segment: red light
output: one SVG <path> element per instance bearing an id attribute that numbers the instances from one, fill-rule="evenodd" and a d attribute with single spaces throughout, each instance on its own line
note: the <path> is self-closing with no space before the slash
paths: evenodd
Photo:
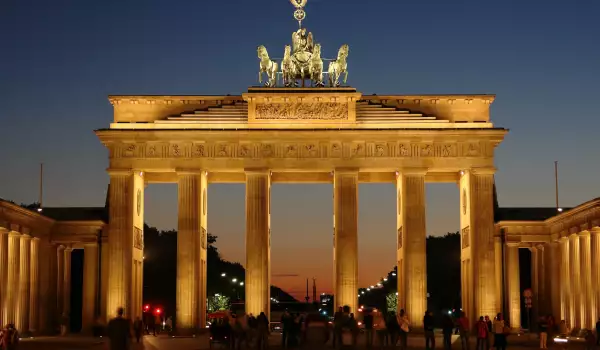
<path id="1" fill-rule="evenodd" d="M 158 309 L 155 309 L 155 313 L 157 314 L 161 314 L 162 310 L 160 308 L 156 308 Z"/>
<path id="2" fill-rule="evenodd" d="M 145 305 L 144 308 L 146 311 L 150 309 L 150 305 Z"/>

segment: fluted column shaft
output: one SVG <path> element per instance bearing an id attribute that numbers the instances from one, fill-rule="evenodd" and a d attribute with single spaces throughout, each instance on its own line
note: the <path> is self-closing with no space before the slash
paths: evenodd
<path id="1" fill-rule="evenodd" d="M 29 319 L 30 285 L 30 261 L 31 241 L 31 237 L 27 235 L 22 235 L 20 238 L 20 259 L 19 284 L 18 307 L 17 316 L 15 322 L 16 328 L 25 334 L 29 333 Z"/>
<path id="2" fill-rule="evenodd" d="M 592 314 L 591 318 L 596 321 L 600 316 L 600 314 L 598 314 L 600 306 L 600 227 L 594 229 L 592 229 L 591 234 L 591 274 L 590 278 L 592 283 L 591 284 L 591 298 L 592 302 L 591 306 Z"/>
<path id="3" fill-rule="evenodd" d="M 100 290 L 101 294 L 100 303 L 100 316 L 102 320 L 107 321 L 107 320 L 111 314 L 107 314 L 107 303 L 108 289 L 109 259 L 109 253 L 108 242 L 103 241 L 101 251 L 101 286 Z"/>
<path id="4" fill-rule="evenodd" d="M 57 271 L 56 275 L 57 283 L 56 281 L 57 290 L 56 297 L 57 306 L 56 311 L 55 318 L 58 322 L 61 318 L 63 313 L 63 304 L 64 300 L 63 296 L 64 290 L 64 251 L 65 247 L 61 245 L 56 248 L 56 255 Z"/>
<path id="5" fill-rule="evenodd" d="M 10 230 L 8 238 L 7 279 L 4 313 L 4 319 L 6 323 L 17 323 L 17 316 L 20 286 L 19 274 L 20 272 L 20 233 Z"/>
<path id="6" fill-rule="evenodd" d="M 64 249 L 63 258 L 63 264 L 64 268 L 63 273 L 63 296 L 62 294 L 63 302 L 63 310 L 62 314 L 70 317 L 71 305 L 71 258 L 73 249 L 69 247 Z"/>
<path id="7" fill-rule="evenodd" d="M 493 315 L 500 311 L 496 308 L 499 304 L 496 285 L 497 276 L 496 261 L 493 193 L 494 183 L 494 169 L 477 169 L 463 172 L 460 179 L 461 245 L 461 258 L 462 266 L 461 277 L 463 308 L 469 318 L 473 320 L 480 315 Z"/>
<path id="8" fill-rule="evenodd" d="M 561 287 L 562 281 L 560 265 L 561 261 L 561 256 L 558 242 L 551 242 L 546 245 L 545 251 L 546 267 L 547 276 L 546 281 L 546 293 L 549 299 L 547 302 L 549 312 L 558 320 L 561 316 Z"/>
<path id="9" fill-rule="evenodd" d="M 583 318 L 582 316 L 581 293 L 582 288 L 581 279 L 581 262 L 579 238 L 578 234 L 573 234 L 569 237 L 570 243 L 569 247 L 570 249 L 570 278 L 572 287 L 571 294 L 573 309 L 573 320 L 572 327 L 581 327 Z"/>
<path id="10" fill-rule="evenodd" d="M 30 287 L 29 310 L 29 330 L 33 335 L 38 331 L 39 327 L 40 304 L 39 303 L 40 297 L 39 288 L 40 284 L 39 273 L 39 253 L 40 239 L 36 237 L 31 239 L 30 246 Z M 47 261 L 43 262 L 47 264 Z"/>
<path id="11" fill-rule="evenodd" d="M 108 244 L 109 255 L 106 312 L 108 318 L 114 317 L 117 308 L 124 307 L 125 315 L 133 319 L 141 315 L 142 279 L 141 275 L 143 256 L 143 227 L 144 223 L 143 208 L 144 180 L 142 172 L 130 171 L 110 171 L 109 206 L 109 221 Z"/>
<path id="12" fill-rule="evenodd" d="M 530 248 L 531 256 L 531 274 L 532 304 L 531 314 L 530 323 L 527 327 L 531 330 L 536 330 L 539 311 L 539 295 L 540 291 L 539 286 L 539 277 L 540 267 L 538 262 L 539 260 L 539 250 L 535 247 Z"/>
<path id="13" fill-rule="evenodd" d="M 251 313 L 257 315 L 264 311 L 268 318 L 270 314 L 270 185 L 270 171 L 246 171 L 246 249 L 245 306 L 247 314 Z"/>
<path id="14" fill-rule="evenodd" d="M 591 279 L 592 275 L 591 244 L 591 239 L 589 231 L 584 231 L 579 235 L 580 251 L 581 297 L 580 301 L 582 318 L 581 323 L 582 328 L 594 329 L 596 324 L 595 313 L 591 309 L 595 309 L 595 305 L 592 290 L 592 283 Z"/>
<path id="15" fill-rule="evenodd" d="M 203 203 L 202 196 L 207 186 L 206 176 L 201 171 L 178 173 L 178 230 L 177 245 L 178 249 L 177 262 L 177 326 L 179 333 L 193 333 L 201 329 L 201 314 L 205 312 L 206 299 L 202 299 L 202 286 L 206 277 L 206 272 L 202 269 L 201 256 L 202 247 L 206 247 L 206 231 L 202 224 Z"/>
<path id="16" fill-rule="evenodd" d="M 98 271 L 99 271 L 98 260 L 98 243 L 89 243 L 84 245 L 84 264 L 83 287 L 82 327 L 83 332 L 91 332 L 94 324 L 97 299 Z"/>
<path id="17" fill-rule="evenodd" d="M 537 313 L 538 317 L 544 315 L 545 315 L 549 312 L 546 305 L 547 296 L 545 284 L 546 282 L 546 271 L 545 256 L 547 253 L 543 245 L 539 245 L 537 248 L 538 281 L 538 306 Z M 537 324 L 537 318 L 536 321 Z"/>
<path id="18" fill-rule="evenodd" d="M 400 219 L 398 224 L 399 238 L 402 247 L 403 255 L 402 271 L 398 270 L 402 277 L 404 301 L 399 300 L 398 308 L 404 308 L 410 320 L 418 320 L 422 318 L 427 308 L 427 280 L 426 257 L 426 222 L 425 199 L 425 174 L 421 172 L 405 172 L 399 174 L 397 180 L 399 215 Z M 414 327 L 421 327 L 416 322 Z M 405 302 L 401 307 L 400 302 Z"/>
<path id="19" fill-rule="evenodd" d="M 349 306 L 352 313 L 356 313 L 358 308 L 358 299 L 357 295 L 358 287 L 358 170 L 336 170 L 334 173 L 334 249 L 334 271 L 335 279 L 334 293 L 335 309 L 341 306 Z"/>
<path id="20" fill-rule="evenodd" d="M 4 228 L 0 228 L 0 286 L 7 286 L 8 255 L 8 230 Z M 7 293 L 6 288 L 0 288 L 0 328 L 2 325 L 6 325 L 7 321 L 4 317 L 5 317 L 5 301 Z"/>
<path id="21" fill-rule="evenodd" d="M 568 326 L 571 327 L 574 325 L 573 320 L 573 305 L 571 293 L 571 282 L 572 280 L 570 276 L 570 259 L 571 253 L 569 247 L 569 238 L 563 237 L 560 241 L 560 254 L 561 262 L 560 266 L 561 276 L 561 285 L 560 283 L 561 291 L 561 318 L 566 321 Z"/>
<path id="22" fill-rule="evenodd" d="M 519 249 L 518 244 L 508 243 L 506 249 L 507 260 L 506 279 L 508 290 L 508 300 L 509 322 L 511 329 L 515 330 L 519 330 L 521 326 L 521 301 L 520 282 L 519 259 Z"/>

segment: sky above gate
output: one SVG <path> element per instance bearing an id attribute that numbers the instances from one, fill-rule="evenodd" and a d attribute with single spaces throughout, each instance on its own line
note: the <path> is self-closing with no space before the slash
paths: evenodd
<path id="1" fill-rule="evenodd" d="M 39 162 L 45 162 L 45 206 L 99 206 L 104 204 L 107 181 L 107 152 L 94 135 L 92 130 L 109 126 L 113 111 L 106 97 L 111 94 L 240 94 L 257 81 L 256 45 L 264 44 L 273 57 L 280 57 L 297 25 L 292 17 L 293 9 L 288 0 L 163 0 L 37 0 L 7 0 L 0 5 L 0 170 L 0 197 L 24 203 L 37 200 Z M 308 0 L 306 25 L 323 48 L 323 57 L 333 57 L 342 43 L 350 44 L 349 83 L 365 94 L 434 94 L 489 93 L 498 94 L 492 109 L 492 121 L 511 130 L 497 153 L 497 183 L 500 206 L 554 206 L 553 160 L 560 161 L 561 206 L 573 206 L 598 196 L 600 165 L 598 150 L 600 54 L 600 2 L 596 0 L 453 0 Z M 305 278 L 316 277 L 320 293 L 331 291 L 332 261 L 332 187 L 328 185 L 275 185 L 273 190 L 272 257 L 274 274 L 299 274 L 297 278 L 274 277 L 273 282 L 302 297 Z M 371 284 L 395 265 L 395 206 L 393 185 L 361 185 L 359 212 L 360 285 Z M 214 185 L 209 188 L 209 231 L 219 236 L 218 246 L 226 258 L 244 263 L 244 185 Z M 439 235 L 458 230 L 458 191 L 455 185 L 427 185 L 427 234 Z M 176 185 L 152 185 L 147 188 L 146 206 L 147 222 L 163 229 L 175 228 L 177 216 Z"/>

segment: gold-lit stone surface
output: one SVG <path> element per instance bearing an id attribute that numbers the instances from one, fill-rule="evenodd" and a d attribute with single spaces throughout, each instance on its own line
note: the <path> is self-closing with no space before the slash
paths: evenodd
<path id="1" fill-rule="evenodd" d="M 507 274 L 508 300 L 509 322 L 511 329 L 519 331 L 521 324 L 521 298 L 520 283 L 519 260 L 519 248 L 518 244 L 511 243 L 506 246 L 507 262 L 506 261 Z"/>
<path id="2" fill-rule="evenodd" d="M 581 301 L 580 303 L 582 308 L 581 315 L 582 313 L 581 327 L 584 328 L 591 329 L 595 328 L 596 320 L 593 316 L 591 309 L 594 305 L 592 294 L 592 289 L 591 272 L 591 239 L 589 231 L 582 231 L 579 239 L 580 247 L 580 263 L 581 285 Z"/>
<path id="3" fill-rule="evenodd" d="M 8 229 L 0 227 L 0 279 L 3 283 L 7 283 L 6 279 L 8 267 Z M 7 322 L 5 319 L 5 302 L 7 294 L 7 288 L 0 288 L 0 326 L 6 324 Z"/>
<path id="4" fill-rule="evenodd" d="M 569 269 L 570 267 L 569 275 L 571 283 L 571 302 L 573 306 L 572 313 L 573 316 L 571 326 L 573 327 L 581 327 L 583 318 L 582 315 L 581 294 L 582 290 L 581 279 L 581 262 L 579 238 L 578 234 L 572 234 L 569 238 L 570 258 L 569 256 L 570 262 Z"/>
<path id="5" fill-rule="evenodd" d="M 29 330 L 33 335 L 38 331 L 39 323 L 39 308 L 40 306 L 39 301 L 40 297 L 39 290 L 40 283 L 39 274 L 39 253 L 40 239 L 36 237 L 32 237 L 30 245 L 30 281 L 29 310 Z"/>
<path id="6" fill-rule="evenodd" d="M 31 237 L 27 235 L 20 235 L 20 253 L 19 257 L 20 259 L 19 268 L 20 266 L 19 276 L 18 306 L 15 324 L 16 328 L 22 332 L 29 333 L 29 321 L 30 275 L 30 259 Z"/>
<path id="7" fill-rule="evenodd" d="M 14 231 L 10 231 L 8 238 L 8 253 L 7 274 L 6 295 L 4 311 L 5 313 L 4 320 L 7 322 L 17 323 L 19 294 L 20 286 L 19 274 L 20 270 L 19 268 L 20 264 L 20 234 Z"/>
<path id="8" fill-rule="evenodd" d="M 264 311 L 268 318 L 270 314 L 270 193 L 270 172 L 265 170 L 252 170 L 246 172 L 246 244 L 245 309 L 247 314 L 257 315 Z"/>
<path id="9" fill-rule="evenodd" d="M 83 294 L 82 327 L 83 332 L 88 333 L 91 331 L 95 321 L 95 312 L 97 300 L 96 293 L 97 293 L 98 275 L 98 247 L 97 243 L 88 243 L 84 245 L 84 264 L 83 268 L 84 272 L 83 279 Z"/>
<path id="10" fill-rule="evenodd" d="M 350 170 L 344 169 L 336 169 L 334 173 L 334 182 L 333 186 L 334 196 L 334 277 L 335 311 L 338 307 L 349 306 L 352 313 L 356 313 L 358 309 L 358 300 L 357 296 L 358 284 L 358 172 L 355 168 Z"/>
<path id="11" fill-rule="evenodd" d="M 205 264 L 202 264 L 202 249 L 206 247 L 206 233 L 203 229 L 202 222 L 203 203 L 202 196 L 207 187 L 206 174 L 200 171 L 179 172 L 178 191 L 178 228 L 177 245 L 178 249 L 177 264 L 177 328 L 180 333 L 193 332 L 200 330 L 203 326 L 201 322 L 201 316 L 205 311 L 206 298 L 202 298 L 204 292 L 202 290 L 206 277 Z"/>
<path id="12" fill-rule="evenodd" d="M 64 275 L 65 271 L 64 266 L 64 253 L 65 247 L 61 245 L 57 247 L 56 253 L 57 269 L 56 279 L 57 293 L 56 292 L 57 298 L 56 300 L 57 304 L 55 313 L 57 316 L 57 322 L 60 322 L 61 317 L 64 311 L 63 307 L 64 301 Z"/>
<path id="13" fill-rule="evenodd" d="M 598 312 L 598 308 L 600 307 L 600 227 L 594 227 L 591 231 L 591 257 L 592 261 L 591 266 L 591 274 L 590 278 L 591 282 L 591 295 L 590 299 L 592 303 L 590 306 L 591 312 L 591 319 L 597 320 L 600 315 Z"/>
<path id="14" fill-rule="evenodd" d="M 403 301 L 404 305 L 397 306 L 405 309 L 410 320 L 417 320 L 422 318 L 427 308 L 426 251 L 426 235 L 425 190 L 424 171 L 405 171 L 398 174 L 397 185 L 400 222 L 398 226 L 401 230 L 401 241 L 403 252 L 402 268 L 401 274 L 405 297 Z M 419 328 L 420 324 L 413 326 Z"/>
<path id="15" fill-rule="evenodd" d="M 63 252 L 63 264 L 64 268 L 63 273 L 63 315 L 68 315 L 66 316 L 71 317 L 71 270 L 72 252 L 74 250 L 70 247 L 66 247 Z"/>

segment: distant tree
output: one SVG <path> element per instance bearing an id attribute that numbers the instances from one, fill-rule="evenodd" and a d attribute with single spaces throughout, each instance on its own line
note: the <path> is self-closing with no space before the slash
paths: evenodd
<path id="1" fill-rule="evenodd" d="M 19 205 L 23 208 L 30 210 L 34 210 L 34 211 L 40 208 L 40 204 L 37 202 L 33 202 L 35 203 L 27 204 L 22 203 Z M 12 202 L 10 203 L 15 203 L 13 202 Z"/>
<path id="2" fill-rule="evenodd" d="M 224 310 L 229 310 L 231 306 L 230 298 L 224 295 L 216 295 L 208 297 L 208 311 L 211 312 L 219 311 Z"/>
<path id="3" fill-rule="evenodd" d="M 396 312 L 398 304 L 398 297 L 395 291 L 390 293 L 388 293 L 386 297 L 386 303 L 387 311 L 390 312 Z"/>

